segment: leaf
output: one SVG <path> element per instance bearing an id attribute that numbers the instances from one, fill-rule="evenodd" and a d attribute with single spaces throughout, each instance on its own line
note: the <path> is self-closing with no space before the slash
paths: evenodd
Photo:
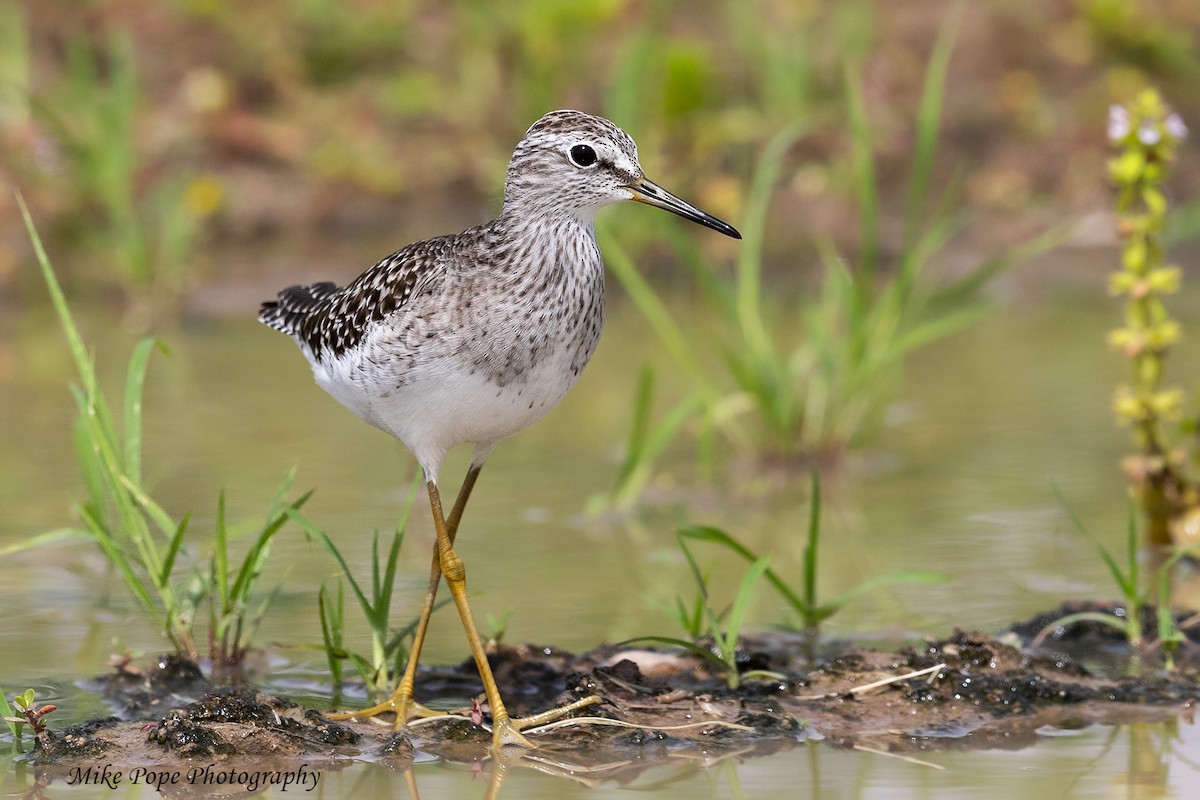
<path id="1" fill-rule="evenodd" d="M 904 570 L 877 577 L 866 581 L 839 594 L 832 599 L 822 604 L 818 609 L 824 613 L 823 619 L 827 618 L 850 602 L 870 592 L 886 586 L 900 584 L 929 584 L 946 582 L 947 578 L 946 574 L 935 571 L 921 570 Z"/>
<path id="2" fill-rule="evenodd" d="M 21 729 L 17 723 L 25 723 L 26 720 L 16 717 L 13 709 L 10 705 L 4 692 L 0 688 L 0 715 L 7 724 L 11 735 L 19 741 L 21 736 Z"/>
<path id="3" fill-rule="evenodd" d="M 1136 546 L 1133 554 L 1133 561 L 1131 562 L 1132 576 L 1126 576 L 1109 551 L 1087 528 L 1071 506 L 1067 502 L 1057 485 L 1053 485 L 1053 491 L 1060 505 L 1068 515 L 1078 533 L 1091 542 L 1105 564 L 1124 597 L 1130 605 L 1137 605 L 1137 579 Z M 1136 518 L 1132 522 L 1136 527 Z"/>
<path id="4" fill-rule="evenodd" d="M 742 579 L 731 610 L 726 628 L 728 636 L 736 642 L 745 618 L 755 583 L 759 580 L 769 566 L 771 556 L 763 556 L 756 561 L 745 574 Z"/>
<path id="5" fill-rule="evenodd" d="M 964 3 L 955 3 L 943 21 L 925 72 L 925 78 L 917 116 L 916 145 L 905 204 L 905 231 L 902 249 L 911 249 L 919 226 L 933 172 L 933 160 L 938 138 L 938 131 L 950 58 L 964 10 Z"/>
<path id="6" fill-rule="evenodd" d="M 619 642 L 615 645 L 619 647 L 638 642 L 654 642 L 679 647 L 693 654 L 725 671 L 727 666 L 725 662 L 708 648 L 700 646 L 694 643 L 684 640 L 670 637 L 656 636 L 640 636 Z"/>
<path id="7" fill-rule="evenodd" d="M 123 420 L 125 436 L 124 449 L 124 472 L 135 485 L 141 482 L 142 403 L 144 386 L 150 353 L 157 347 L 166 351 L 155 337 L 147 337 L 140 341 L 131 355 L 127 370 L 124 411 Z"/>
<path id="8" fill-rule="evenodd" d="M 677 537 L 692 539 L 698 541 L 706 541 L 718 543 L 728 548 L 749 562 L 755 562 L 759 557 L 727 533 L 714 527 L 699 525 L 683 527 L 677 531 Z M 803 602 L 789 586 L 771 569 L 767 569 L 764 574 L 766 578 L 778 592 L 782 595 L 789 604 L 796 608 L 803 607 Z"/>
<path id="9" fill-rule="evenodd" d="M 169 581 L 189 523 L 191 515 L 189 511 L 183 518 L 168 543 L 168 548 L 164 558 L 159 578 L 159 585 L 166 585 Z"/>
<path id="10" fill-rule="evenodd" d="M 94 534 L 81 530 L 68 528 L 55 530 L 29 537 L 21 541 L 0 549 L 0 557 L 11 555 L 24 550 L 65 541 L 72 541 L 80 539 L 95 540 Z"/>

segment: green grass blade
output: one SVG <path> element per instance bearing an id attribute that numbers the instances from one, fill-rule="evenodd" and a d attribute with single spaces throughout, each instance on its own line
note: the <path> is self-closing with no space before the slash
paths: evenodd
<path id="1" fill-rule="evenodd" d="M 699 541 L 705 541 L 719 544 L 731 550 L 749 562 L 754 563 L 759 557 L 727 533 L 714 527 L 699 525 L 683 527 L 677 531 L 677 538 L 684 538 Z M 797 595 L 794 590 L 783 581 L 773 569 L 767 569 L 764 574 L 768 581 L 785 599 L 793 608 L 799 609 L 803 607 L 803 602 Z"/>
<path id="2" fill-rule="evenodd" d="M 1043 630 L 1050 630 L 1054 628 L 1062 627 L 1076 623 L 1088 621 L 1103 624 L 1118 630 L 1124 634 L 1128 634 L 1128 620 L 1104 612 L 1079 612 L 1072 614 L 1066 615 L 1048 624 Z"/>
<path id="3" fill-rule="evenodd" d="M 390 608 L 391 600 L 395 583 L 396 568 L 400 551 L 404 540 L 404 527 L 398 527 L 394 532 L 385 569 L 385 577 L 380 592 L 377 597 L 377 605 L 386 610 Z"/>
<path id="4" fill-rule="evenodd" d="M 821 489 L 819 472 L 815 469 L 811 470 L 810 492 L 810 511 L 807 530 L 807 542 L 803 552 L 804 596 L 803 606 L 798 607 L 793 603 L 793 607 L 804 619 L 817 605 L 817 567 L 819 547 L 821 510 Z"/>
<path id="5" fill-rule="evenodd" d="M 77 529 L 63 528 L 28 537 L 22 541 L 0 548 L 0 557 L 8 556 L 27 549 L 35 548 L 64 541 L 71 541 L 81 539 L 94 541 L 96 537 L 93 533 Z"/>
<path id="6" fill-rule="evenodd" d="M 706 403 L 704 394 L 700 389 L 692 392 L 671 409 L 649 434 L 643 434 L 636 460 L 615 485 L 614 505 L 619 509 L 631 508 L 650 477 L 653 463 L 676 437 L 685 424 L 703 409 Z"/>
<path id="7" fill-rule="evenodd" d="M 734 646 L 738 638 L 748 610 L 755 583 L 760 579 L 768 568 L 770 563 L 770 556 L 763 556 L 756 561 L 744 575 L 741 582 L 729 615 L 726 627 L 726 633 Z"/>
<path id="8" fill-rule="evenodd" d="M 694 579 L 699 589 L 701 596 L 706 599 L 708 598 L 707 582 L 695 559 L 693 554 L 687 546 L 681 531 L 677 531 L 676 537 L 679 545 L 684 555 Z"/>
<path id="9" fill-rule="evenodd" d="M 928 303 L 928 313 L 935 314 L 961 305 L 966 302 L 995 277 L 1015 265 L 1023 263 L 1053 250 L 1068 240 L 1073 233 L 1073 227 L 1066 224 L 1053 227 L 1030 240 L 985 261 L 955 281 L 933 293 Z"/>
<path id="10" fill-rule="evenodd" d="M 409 622 L 395 632 L 391 638 L 387 640 L 386 651 L 390 653 L 395 651 L 400 645 L 404 639 L 413 635 L 419 623 L 419 618 L 414 618 Z M 454 602 L 448 599 L 444 599 L 436 602 L 431 612 L 431 616 L 442 608 Z"/>
<path id="11" fill-rule="evenodd" d="M 945 582 L 948 578 L 944 573 L 927 570 L 903 570 L 868 580 L 839 594 L 816 608 L 823 620 L 832 615 L 852 601 L 875 590 L 888 586 L 900 584 L 932 584 Z"/>
<path id="12" fill-rule="evenodd" d="M 372 612 L 372 604 L 351 572 L 342 554 L 330 537 L 297 508 L 285 507 L 283 512 L 296 523 L 310 540 L 314 540 L 321 544 L 330 554 L 338 564 L 342 571 L 364 613 L 368 615 Z"/>
<path id="13" fill-rule="evenodd" d="M 77 414 L 72 423 L 72 432 L 76 453 L 76 459 L 88 499 L 88 504 L 99 510 L 105 506 L 105 481 L 97 449 L 91 435 L 90 426 L 86 418 L 87 400 L 82 390 L 77 386 L 71 386 L 71 392 L 77 407 Z"/>
<path id="14" fill-rule="evenodd" d="M 915 153 L 905 204 L 905 230 L 902 249 L 908 252 L 913 246 L 917 236 L 931 181 L 948 67 L 964 9 L 963 3 L 959 2 L 954 4 L 941 25 L 926 71 L 917 117 Z"/>
<path id="15" fill-rule="evenodd" d="M 655 636 L 640 636 L 616 643 L 617 647 L 640 642 L 650 642 L 672 646 L 679 647 L 724 671 L 726 670 L 726 663 L 710 649 L 688 641 L 671 637 Z"/>
<path id="16" fill-rule="evenodd" d="M 1127 577 L 1128 581 L 1127 598 L 1135 598 L 1134 602 L 1139 606 L 1144 602 L 1145 598 L 1140 587 L 1140 572 L 1138 554 L 1138 507 L 1131 493 L 1127 498 L 1126 553 L 1126 563 L 1129 569 Z M 1130 613 L 1136 613 L 1136 609 L 1130 609 Z"/>
<path id="17" fill-rule="evenodd" d="M 163 619 L 162 614 L 143 578 L 137 573 L 124 550 L 118 546 L 106 529 L 102 520 L 89 507 L 79 507 L 78 512 L 85 523 L 92 530 L 95 540 L 100 546 L 108 561 L 115 565 L 132 593 L 156 619 Z"/>
<path id="18" fill-rule="evenodd" d="M 1130 562 L 1134 573 L 1132 579 L 1128 578 L 1107 549 L 1089 530 L 1073 509 L 1067 502 L 1058 487 L 1054 485 L 1053 490 L 1060 505 L 1068 515 L 1077 532 L 1090 542 L 1097 551 L 1126 600 L 1132 604 L 1136 602 L 1137 569 L 1136 552 L 1134 556 L 1135 560 Z"/>
<path id="19" fill-rule="evenodd" d="M 283 507 L 276 506 L 272 508 L 267 520 L 244 557 L 229 592 L 229 596 L 236 602 L 247 603 L 257 578 L 261 573 L 270 551 L 270 544 L 276 534 L 288 520 L 286 509 L 300 510 L 312 495 L 314 491 L 310 490 L 291 503 Z M 290 485 L 291 475 L 289 474 L 281 488 L 286 489 Z"/>
<path id="20" fill-rule="evenodd" d="M 656 292 L 640 273 L 623 247 L 603 227 L 597 226 L 597 235 L 603 249 L 607 266 L 618 279 L 635 304 L 650 323 L 677 365 L 699 386 L 707 386 L 712 383 L 701 366 L 687 337 L 679 327 Z"/>
<path id="21" fill-rule="evenodd" d="M 134 484 L 141 484 L 142 401 L 144 385 L 150 354 L 158 344 L 158 339 L 148 337 L 140 341 L 131 355 L 127 371 L 123 420 L 124 434 L 124 472 Z"/>
<path id="22" fill-rule="evenodd" d="M 27 233 L 33 246 L 36 258 L 48 289 L 61 326 L 67 339 L 68 345 L 78 373 L 82 377 L 92 374 L 91 362 L 73 318 L 63 292 L 44 249 L 22 194 L 18 190 L 15 195 L 20 209 Z"/>
<path id="23" fill-rule="evenodd" d="M 0 717 L 5 718 L 5 723 L 10 731 L 15 743 L 19 743 L 22 737 L 21 724 L 10 721 L 8 718 L 17 716 L 8 701 L 6 693 L 0 687 Z"/>
<path id="24" fill-rule="evenodd" d="M 808 130 L 811 121 L 804 119 L 792 122 L 770 140 L 758 162 L 748 200 L 743 223 L 744 237 L 738 252 L 736 302 L 739 325 L 747 356 L 777 364 L 774 346 L 765 325 L 760 304 L 762 295 L 761 278 L 762 254 L 766 231 L 770 201 L 784 159 L 790 146 Z"/>
<path id="25" fill-rule="evenodd" d="M 885 348 L 881 348 L 881 356 L 878 362 L 881 366 L 899 362 L 905 355 L 925 345 L 946 337 L 968 326 L 980 318 L 983 312 L 983 307 L 972 307 L 949 312 L 897 334 Z"/>
<path id="26" fill-rule="evenodd" d="M 167 585 L 170 581 L 170 577 L 183 542 L 190 520 L 190 512 L 184 515 L 168 543 L 168 547 L 164 557 L 158 580 L 158 585 Z"/>
<path id="27" fill-rule="evenodd" d="M 626 483 L 633 472 L 642 461 L 641 455 L 648 425 L 648 420 L 653 393 L 654 381 L 654 373 L 652 367 L 645 365 L 640 374 L 634 397 L 634 407 L 627 440 L 625 457 L 618 471 L 614 487 L 621 487 Z"/>
<path id="28" fill-rule="evenodd" d="M 223 489 L 219 493 L 218 499 L 213 556 L 215 590 L 219 593 L 221 609 L 226 613 L 230 612 L 229 603 L 228 537 L 225 493 Z"/>
<path id="29" fill-rule="evenodd" d="M 106 465 L 111 474 L 115 475 L 119 486 L 125 490 L 120 496 L 127 494 L 129 499 L 133 501 L 137 508 L 141 508 L 154 523 L 165 537 L 171 537 L 177 529 L 177 524 L 166 510 L 153 499 L 141 486 L 134 483 L 127 475 L 120 471 L 119 465 L 114 461 L 110 459 Z M 144 538 L 152 548 L 156 548 L 156 544 L 147 531 Z M 156 553 L 152 560 L 157 565 L 159 560 Z M 115 458 L 115 453 L 106 453 L 106 455 Z M 131 510 L 135 507 L 130 505 Z"/>
<path id="30" fill-rule="evenodd" d="M 318 591 L 318 609 L 323 641 L 331 676 L 331 682 L 336 689 L 342 685 L 342 664 L 344 651 L 344 584 L 339 580 L 336 604 L 331 609 L 327 588 L 323 582 Z"/>
<path id="31" fill-rule="evenodd" d="M 382 578 L 379 554 L 379 531 L 375 529 L 373 536 L 371 554 L 371 597 L 374 599 L 379 597 L 382 590 L 381 583 Z"/>
<path id="32" fill-rule="evenodd" d="M 282 583 L 273 587 L 257 606 L 249 618 L 249 626 L 242 630 L 242 618 L 239 618 L 237 634 L 233 641 L 239 647 L 244 646 L 240 643 L 253 641 L 258 632 L 265 617 L 267 609 L 275 603 L 283 587 Z"/>
<path id="33" fill-rule="evenodd" d="M 854 184 L 861 230 L 860 238 L 859 267 L 860 289 L 857 303 L 864 308 L 874 283 L 879 249 L 879 199 L 873 152 L 873 141 L 867 116 L 861 76 L 856 66 L 847 63 L 843 70 L 852 149 L 851 155 L 854 171 Z"/>

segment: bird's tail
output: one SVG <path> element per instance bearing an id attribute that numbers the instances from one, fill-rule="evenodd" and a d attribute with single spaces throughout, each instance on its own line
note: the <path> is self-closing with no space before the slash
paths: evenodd
<path id="1" fill-rule="evenodd" d="M 298 335 L 304 320 L 315 311 L 331 296 L 338 292 L 338 287 L 333 282 L 322 282 L 313 284 L 288 287 L 278 293 L 276 300 L 264 302 L 261 306 L 258 317 L 259 321 L 279 331 L 291 336 Z"/>

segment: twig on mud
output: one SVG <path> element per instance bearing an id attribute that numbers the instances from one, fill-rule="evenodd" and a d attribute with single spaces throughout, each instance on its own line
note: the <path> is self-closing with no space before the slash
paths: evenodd
<path id="1" fill-rule="evenodd" d="M 524 732 L 531 734 L 543 733 L 561 727 L 577 724 L 589 724 L 631 728 L 652 731 L 673 731 L 712 726 L 718 726 L 734 730 L 749 732 L 755 731 L 752 727 L 722 720 L 702 721 L 669 726 L 656 726 L 598 717 L 578 717 L 563 719 L 530 729 Z"/>
<path id="2" fill-rule="evenodd" d="M 917 765 L 932 768 L 943 771 L 947 768 L 942 765 L 908 756 L 890 752 L 885 750 L 874 748 L 859 744 L 854 744 L 853 749 L 864 752 L 894 758 Z"/>
<path id="3" fill-rule="evenodd" d="M 459 714 L 445 713 L 447 714 L 438 714 L 414 719 L 407 721 L 406 725 L 411 728 L 440 721 L 455 720 L 465 721 L 474 723 L 470 716 Z"/>
<path id="4" fill-rule="evenodd" d="M 700 721 L 670 726 L 655 726 L 598 717 L 577 717 L 563 719 L 524 730 L 524 733 L 534 735 L 547 732 L 562 727 L 578 724 L 589 724 L 633 728 L 643 730 L 668 732 L 708 726 L 717 726 L 747 732 L 754 732 L 753 728 L 742 724 L 720 720 Z M 407 723 L 410 728 L 439 721 L 453 720 L 472 721 L 467 716 L 455 714 L 441 714 L 434 716 L 426 717 L 412 720 Z M 492 727 L 482 724 L 481 727 L 490 732 Z"/>
<path id="5" fill-rule="evenodd" d="M 865 685 L 854 687 L 844 692 L 833 692 L 796 698 L 800 700 L 815 700 L 839 697 L 849 694 L 855 695 L 902 681 L 929 675 L 929 683 L 932 683 L 936 674 L 947 667 L 946 663 L 942 662 L 931 667 L 887 678 L 881 679 Z"/>

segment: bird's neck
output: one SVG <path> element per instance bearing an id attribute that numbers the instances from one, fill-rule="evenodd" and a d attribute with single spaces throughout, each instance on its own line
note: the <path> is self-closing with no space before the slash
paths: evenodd
<path id="1" fill-rule="evenodd" d="M 550 209 L 537 214 L 511 208 L 506 204 L 504 213 L 495 221 L 493 230 L 502 242 L 507 257 L 498 260 L 516 281 L 542 286 L 557 285 L 565 281 L 582 281 L 592 286 L 604 270 L 594 232 L 593 215 L 580 215 L 557 209 Z"/>
<path id="2" fill-rule="evenodd" d="M 497 223 L 511 240 L 535 243 L 578 239 L 595 241 L 594 224 L 595 210 L 590 208 L 578 209 L 566 209 L 560 206 L 531 206 L 525 203 L 515 203 L 509 199 L 505 204 Z"/>

